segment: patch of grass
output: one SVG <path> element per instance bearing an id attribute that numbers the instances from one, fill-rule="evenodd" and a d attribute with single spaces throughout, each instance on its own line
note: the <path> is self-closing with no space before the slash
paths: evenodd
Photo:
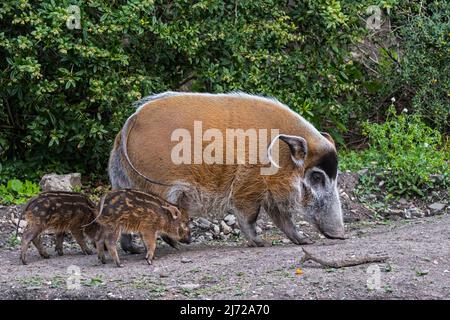
<path id="1" fill-rule="evenodd" d="M 421 277 L 426 275 L 430 272 L 427 270 L 421 270 L 417 269 L 415 270 L 416 276 Z"/>
<path id="2" fill-rule="evenodd" d="M 180 292 L 187 297 L 192 298 L 196 298 L 200 296 L 206 295 L 210 295 L 214 293 L 219 293 L 223 292 L 228 289 L 225 289 L 218 284 L 217 284 L 207 287 L 203 287 L 195 289 L 183 288 L 180 289 Z M 240 290 L 240 286 L 235 287 L 239 290 Z"/>
<path id="3" fill-rule="evenodd" d="M 61 276 L 55 276 L 51 279 L 50 283 L 50 287 L 53 288 L 59 288 L 66 284 L 66 280 Z"/>
<path id="4" fill-rule="evenodd" d="M 388 263 L 384 266 L 383 271 L 386 272 L 391 272 L 393 269 L 392 265 Z"/>
<path id="5" fill-rule="evenodd" d="M 385 293 L 391 293 L 393 292 L 393 288 L 389 285 L 387 284 L 383 286 L 383 289 Z"/>
<path id="6" fill-rule="evenodd" d="M 15 233 L 11 235 L 8 240 L 8 245 L 10 248 L 14 248 L 19 245 L 20 245 L 21 241 L 15 234 Z"/>
<path id="7" fill-rule="evenodd" d="M 31 276 L 33 277 L 24 278 L 20 280 L 21 283 L 26 286 L 31 287 L 40 287 L 44 284 L 45 280 L 45 279 L 39 276 Z"/>
<path id="8" fill-rule="evenodd" d="M 167 291 L 167 289 L 164 285 L 160 285 L 149 289 L 149 293 L 151 297 L 159 297 L 164 296 Z"/>
<path id="9" fill-rule="evenodd" d="M 98 277 L 93 277 L 95 278 L 85 279 L 82 282 L 82 284 L 89 287 L 105 285 L 104 284 L 102 279 Z"/>

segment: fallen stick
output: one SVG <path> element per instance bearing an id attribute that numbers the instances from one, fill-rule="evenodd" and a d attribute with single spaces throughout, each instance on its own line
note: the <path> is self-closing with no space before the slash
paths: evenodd
<path id="1" fill-rule="evenodd" d="M 304 255 L 299 263 L 303 263 L 309 260 L 316 262 L 325 267 L 338 268 L 353 266 L 370 263 L 379 262 L 385 262 L 390 257 L 384 254 L 377 254 L 367 255 L 360 257 L 351 257 L 346 259 L 334 261 L 328 261 L 315 256 L 310 252 L 309 252 L 304 248 L 302 248 Z"/>

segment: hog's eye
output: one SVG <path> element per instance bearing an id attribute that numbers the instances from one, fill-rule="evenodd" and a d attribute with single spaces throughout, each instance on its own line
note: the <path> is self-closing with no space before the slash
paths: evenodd
<path id="1" fill-rule="evenodd" d="M 322 173 L 318 172 L 313 172 L 311 175 L 311 180 L 313 184 L 323 184 L 324 182 L 324 177 Z"/>

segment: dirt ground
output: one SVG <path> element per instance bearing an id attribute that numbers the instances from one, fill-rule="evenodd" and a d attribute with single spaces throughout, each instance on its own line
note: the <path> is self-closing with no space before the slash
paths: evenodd
<path id="1" fill-rule="evenodd" d="M 368 264 L 338 269 L 325 268 L 310 260 L 301 266 L 300 261 L 303 254 L 301 247 L 281 242 L 266 248 L 248 248 L 242 240 L 213 241 L 181 247 L 178 251 L 162 243 L 157 250 L 157 258 L 151 266 L 146 264 L 143 254 L 132 255 L 121 252 L 124 268 L 116 268 L 109 259 L 107 265 L 100 265 L 95 255 L 83 256 L 75 245 L 65 249 L 65 256 L 59 257 L 50 248 L 51 258 L 47 260 L 41 259 L 34 248 L 29 250 L 29 264 L 25 266 L 19 263 L 17 245 L 3 240 L 14 231 L 0 223 L 1 242 L 0 247 L 0 299 L 314 299 L 450 299 L 450 214 L 437 216 L 391 222 L 382 225 L 363 221 L 347 224 L 349 240 L 334 240 L 318 239 L 315 244 L 308 246 L 309 250 L 326 259 L 333 259 L 378 252 L 387 253 L 390 258 L 386 263 Z M 264 236 L 270 240 L 282 237 L 277 229 L 265 231 Z M 303 274 L 296 274 L 296 268 L 301 268 Z"/>

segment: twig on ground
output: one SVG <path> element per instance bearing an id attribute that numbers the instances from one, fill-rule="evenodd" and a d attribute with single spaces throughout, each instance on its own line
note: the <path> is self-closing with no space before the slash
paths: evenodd
<path id="1" fill-rule="evenodd" d="M 353 266 L 370 263 L 379 262 L 385 262 L 390 257 L 385 254 L 378 254 L 366 255 L 359 257 L 351 257 L 340 260 L 331 261 L 325 260 L 315 256 L 304 248 L 302 248 L 304 255 L 300 262 L 303 263 L 309 260 L 316 262 L 325 267 L 338 268 Z"/>

